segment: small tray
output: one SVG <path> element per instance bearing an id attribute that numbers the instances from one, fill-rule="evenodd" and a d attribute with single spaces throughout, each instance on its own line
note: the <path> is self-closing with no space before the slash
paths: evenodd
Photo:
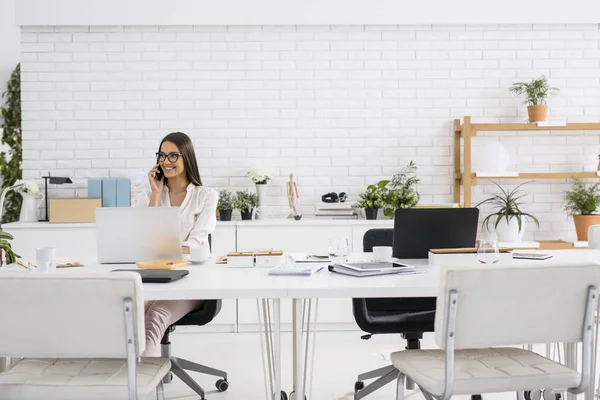
<path id="1" fill-rule="evenodd" d="M 187 266 L 190 262 L 183 260 L 149 260 L 147 261 L 137 262 L 136 264 L 139 268 L 146 269 L 157 269 L 168 270 L 182 268 Z"/>

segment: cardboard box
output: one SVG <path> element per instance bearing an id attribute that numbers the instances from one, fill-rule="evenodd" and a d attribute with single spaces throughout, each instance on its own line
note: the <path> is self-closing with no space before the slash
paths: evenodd
<path id="1" fill-rule="evenodd" d="M 49 223 L 91 223 L 95 222 L 95 209 L 102 207 L 102 198 L 49 198 Z"/>

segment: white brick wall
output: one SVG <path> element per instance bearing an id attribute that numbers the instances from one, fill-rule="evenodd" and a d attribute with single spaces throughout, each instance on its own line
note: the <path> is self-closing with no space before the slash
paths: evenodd
<path id="1" fill-rule="evenodd" d="M 470 115 L 478 122 L 524 122 L 526 109 L 507 88 L 514 82 L 545 74 L 562 93 L 549 102 L 551 117 L 568 117 L 570 121 L 600 121 L 600 31 L 597 25 L 439 26 L 385 26 L 355 26 L 71 27 L 29 27 L 22 30 L 24 177 L 39 180 L 47 171 L 76 178 L 74 187 L 54 189 L 53 196 L 86 195 L 86 178 L 137 173 L 140 177 L 153 163 L 153 155 L 162 136 L 177 129 L 188 133 L 195 141 L 202 177 L 209 187 L 238 189 L 252 184 L 245 176 L 246 167 L 269 165 L 276 177 L 272 182 L 270 203 L 286 204 L 283 187 L 290 171 L 298 177 L 303 212 L 310 212 L 322 193 L 346 191 L 355 196 L 367 185 L 389 176 L 412 159 L 417 163 L 422 183 L 419 187 L 423 202 L 452 202 L 452 119 Z M 596 169 L 600 137 L 594 132 L 515 133 L 484 134 L 473 141 L 477 150 L 490 141 L 500 139 L 510 152 L 512 168 L 522 171 L 563 171 Z M 531 195 L 525 208 L 538 216 L 541 224 L 535 238 L 557 238 L 573 234 L 572 223 L 561 210 L 565 181 L 547 181 L 528 185 Z M 493 190 L 491 184 L 475 187 L 474 202 Z"/>

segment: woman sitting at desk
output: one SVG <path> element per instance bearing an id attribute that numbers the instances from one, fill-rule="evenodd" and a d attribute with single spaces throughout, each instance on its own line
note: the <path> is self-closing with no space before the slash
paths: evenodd
<path id="1" fill-rule="evenodd" d="M 190 247 L 208 246 L 208 235 L 213 232 L 216 226 L 216 211 L 218 200 L 218 193 L 213 189 L 207 188 L 202 185 L 193 144 L 191 140 L 185 133 L 175 132 L 166 136 L 161 142 L 157 156 L 157 163 L 148 173 L 151 190 L 149 198 L 145 192 L 142 198 L 135 199 L 135 203 L 152 207 L 165 206 L 180 206 L 180 216 L 182 235 L 184 239 L 182 246 L 182 252 L 187 255 Z M 199 308 L 204 300 L 180 300 L 176 301 L 150 301 L 145 303 L 145 318 L 146 346 L 143 356 L 153 355 L 167 328 L 190 312 Z"/>

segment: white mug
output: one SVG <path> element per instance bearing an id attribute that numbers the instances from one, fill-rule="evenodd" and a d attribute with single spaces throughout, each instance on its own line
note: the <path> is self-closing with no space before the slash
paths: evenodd
<path id="1" fill-rule="evenodd" d="M 600 225 L 593 225 L 588 228 L 588 247 L 591 249 L 600 249 Z"/>
<path id="2" fill-rule="evenodd" d="M 208 260 L 210 256 L 210 249 L 207 247 L 202 246 L 200 247 L 190 247 L 190 260 L 193 262 L 203 262 Z"/>
<path id="3" fill-rule="evenodd" d="M 44 273 L 49 272 L 54 272 L 56 269 L 56 249 L 51 247 L 44 248 L 36 248 L 36 258 L 37 270 Z"/>
<path id="4" fill-rule="evenodd" d="M 373 260 L 378 261 L 390 261 L 392 258 L 393 251 L 391 246 L 374 246 L 373 249 Z"/>

